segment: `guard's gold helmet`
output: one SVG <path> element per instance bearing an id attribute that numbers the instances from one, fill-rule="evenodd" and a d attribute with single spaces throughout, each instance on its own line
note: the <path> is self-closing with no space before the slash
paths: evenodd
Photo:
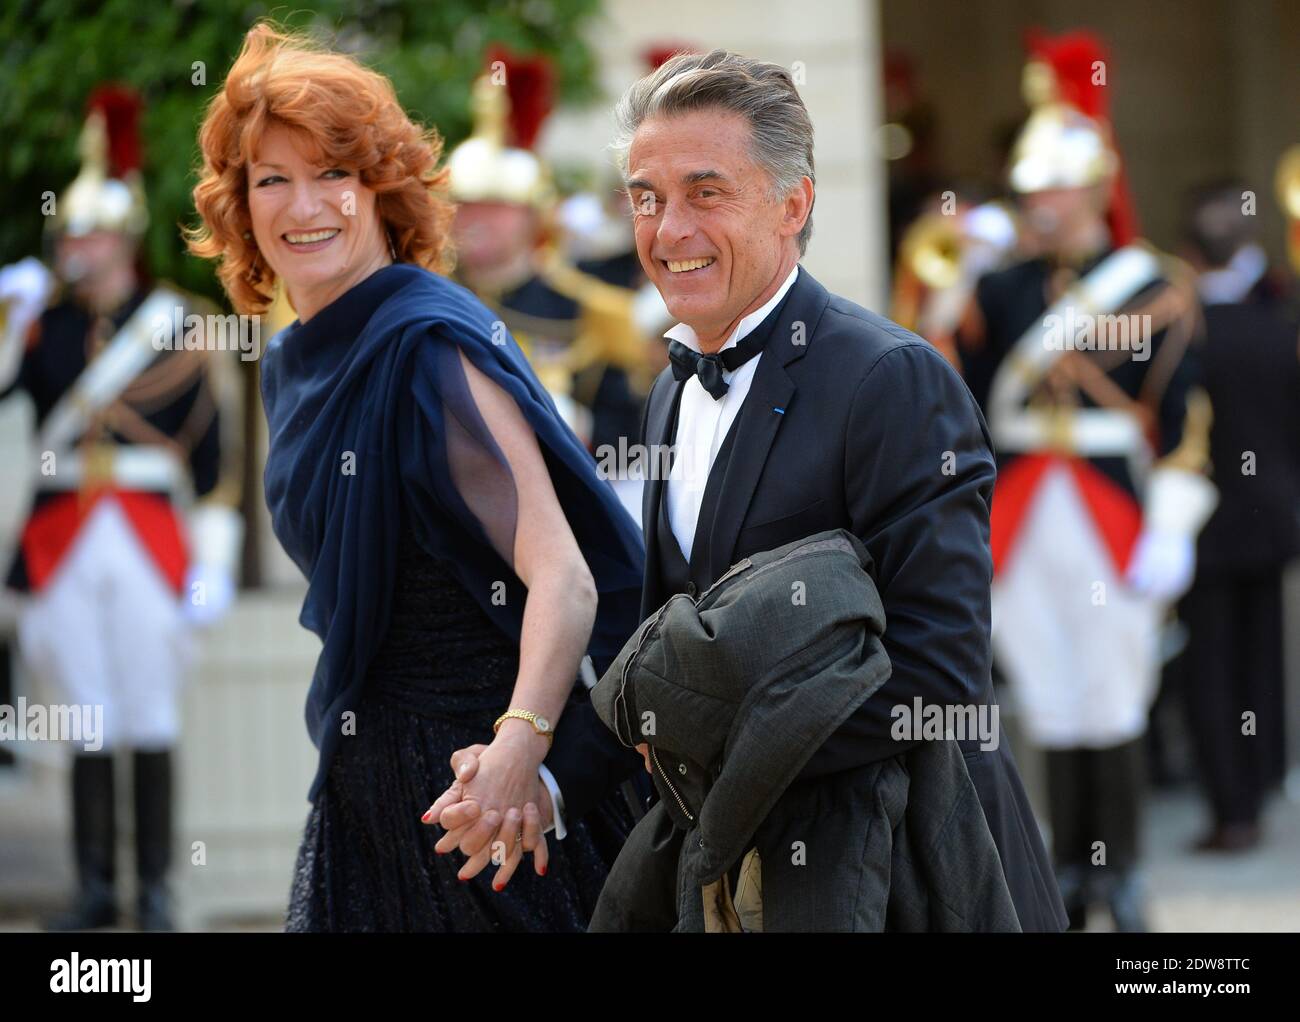
<path id="1" fill-rule="evenodd" d="M 555 189 L 547 166 L 529 149 L 550 107 L 550 67 L 542 58 L 521 59 L 499 49 L 494 52 L 489 69 L 475 81 L 471 99 L 474 125 L 471 137 L 453 149 L 447 161 L 452 199 L 458 202 L 502 202 L 546 209 L 555 201 Z"/>
<path id="2" fill-rule="evenodd" d="M 1118 169 L 1118 157 L 1111 143 L 1107 126 L 1066 100 L 1059 73 L 1046 58 L 1036 57 L 1027 63 L 1022 78 L 1022 92 L 1032 112 L 1013 144 L 1008 174 L 1010 186 L 1015 192 L 1023 194 L 1058 188 L 1086 187 L 1108 181 Z"/>
<path id="3" fill-rule="evenodd" d="M 75 179 L 57 199 L 48 227 L 53 233 L 80 237 L 99 230 L 125 233 L 132 236 L 142 235 L 149 223 L 139 166 L 138 124 L 139 99 L 128 90 L 110 86 L 96 91 L 89 103 L 89 112 L 79 140 L 81 168 Z"/>

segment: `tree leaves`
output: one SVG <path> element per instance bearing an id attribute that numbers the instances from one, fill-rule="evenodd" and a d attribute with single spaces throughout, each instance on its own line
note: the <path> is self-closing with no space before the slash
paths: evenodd
<path id="1" fill-rule="evenodd" d="M 488 45 L 497 41 L 519 51 L 547 53 L 556 63 L 561 102 L 580 103 L 596 99 L 595 58 L 585 41 L 585 27 L 598 10 L 600 0 L 313 0 L 312 10 L 248 0 L 186 0 L 141 4 L 136 0 L 17 0 L 0 11 L 0 203 L 0 266 L 42 250 L 41 194 L 49 190 L 60 196 L 79 170 L 77 144 L 87 96 L 97 85 L 113 80 L 139 89 L 146 105 L 141 125 L 150 226 L 142 248 L 151 273 L 224 302 L 211 265 L 186 255 L 178 227 L 195 221 L 191 192 L 200 160 L 195 137 L 205 108 L 237 54 L 244 33 L 257 19 L 272 16 L 291 29 L 309 30 L 390 77 L 405 108 L 416 120 L 438 127 L 449 147 L 469 134 L 469 92 Z M 195 62 L 203 62 L 205 84 L 192 85 Z"/>

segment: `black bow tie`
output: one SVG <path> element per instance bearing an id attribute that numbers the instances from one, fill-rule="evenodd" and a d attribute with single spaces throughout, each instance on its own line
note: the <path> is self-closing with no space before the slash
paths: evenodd
<path id="1" fill-rule="evenodd" d="M 717 353 L 704 355 L 676 340 L 670 340 L 669 352 L 674 378 L 678 381 L 688 380 L 692 375 L 698 376 L 703 387 L 716 400 L 721 399 L 729 389 L 729 385 L 723 378 L 723 371 L 733 372 L 762 351 L 767 333 L 757 329 L 734 346 Z"/>

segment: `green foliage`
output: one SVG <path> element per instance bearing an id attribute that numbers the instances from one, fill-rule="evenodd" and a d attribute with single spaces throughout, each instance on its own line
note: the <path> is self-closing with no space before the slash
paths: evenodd
<path id="1" fill-rule="evenodd" d="M 203 112 L 237 53 L 246 29 L 266 16 L 292 29 L 306 30 L 391 77 L 405 109 L 420 122 L 435 125 L 451 146 L 469 133 L 469 91 L 490 43 L 501 43 L 521 52 L 546 52 L 556 65 L 560 102 L 583 103 L 596 98 L 594 57 L 585 43 L 585 26 L 598 9 L 599 0 L 363 0 L 357 3 L 311 0 L 311 8 L 242 0 L 105 0 L 99 3 L 47 0 L 6 3 L 0 15 L 0 179 L 4 183 L 0 236 L 0 266 L 42 249 L 41 193 L 61 194 L 78 171 L 77 143 L 87 97 L 98 84 L 117 81 L 139 90 L 146 105 L 142 125 L 145 184 L 151 220 L 143 251 L 152 273 L 223 301 L 211 264 L 186 256 L 178 226 L 195 222 L 191 194 L 199 161 L 196 136 Z M 192 84 L 200 61 L 205 83 Z"/>

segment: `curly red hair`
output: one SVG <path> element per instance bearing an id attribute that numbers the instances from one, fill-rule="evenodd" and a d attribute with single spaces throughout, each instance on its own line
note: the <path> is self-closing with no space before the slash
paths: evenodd
<path id="1" fill-rule="evenodd" d="M 450 261 L 449 236 L 455 206 L 447 199 L 448 171 L 437 167 L 443 143 L 436 129 L 422 127 L 407 118 L 388 79 L 347 56 L 261 22 L 248 31 L 239 55 L 209 106 L 198 137 L 204 162 L 192 196 L 202 223 L 184 232 L 190 253 L 219 260 L 218 275 L 236 310 L 247 315 L 266 311 L 274 297 L 275 274 L 253 241 L 247 195 L 247 168 L 267 127 L 273 122 L 285 125 L 301 137 L 316 162 L 350 167 L 376 195 L 376 211 L 386 229 L 397 259 L 443 272 Z"/>

